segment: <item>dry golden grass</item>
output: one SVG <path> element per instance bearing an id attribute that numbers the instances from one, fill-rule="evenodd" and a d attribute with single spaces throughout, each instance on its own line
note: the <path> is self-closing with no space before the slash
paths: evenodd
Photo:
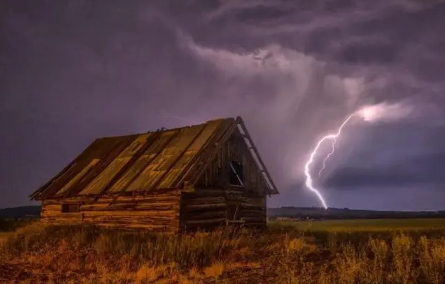
<path id="1" fill-rule="evenodd" d="M 4 245 L 10 233 L 4 233 L 0 232 L 0 252 L 4 249 L 2 248 Z"/>
<path id="2" fill-rule="evenodd" d="M 37 223 L 20 229 L 8 235 L 0 249 L 0 283 L 176 283 L 183 284 L 216 283 L 349 283 L 445 283 L 445 231 L 435 230 L 407 231 L 363 232 L 308 232 L 276 226 L 264 232 L 222 230 L 209 233 L 198 233 L 179 237 L 141 232 L 126 232 L 114 230 L 100 230 L 94 227 L 60 227 L 42 226 Z"/>
<path id="3" fill-rule="evenodd" d="M 6 241 L 7 236 L 11 233 L 1 232 L 0 233 L 0 242 L 4 241 L 5 239 Z"/>

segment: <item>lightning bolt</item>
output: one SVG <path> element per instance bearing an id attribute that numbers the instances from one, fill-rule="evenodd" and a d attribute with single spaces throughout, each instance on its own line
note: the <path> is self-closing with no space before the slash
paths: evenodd
<path id="1" fill-rule="evenodd" d="M 323 162 L 323 167 L 319 174 L 324 170 L 326 162 L 335 151 L 335 144 L 343 129 L 356 113 L 354 113 L 347 117 L 347 118 L 340 126 L 335 134 L 330 134 L 323 137 L 319 140 L 314 149 L 311 153 L 309 158 L 305 165 L 304 171 L 306 178 L 305 184 L 308 189 L 315 193 L 321 202 L 324 208 L 326 209 L 328 208 L 325 201 L 323 197 L 317 188 L 315 188 L 313 184 L 313 180 L 310 173 L 310 167 L 314 160 L 314 158 L 322 144 L 328 140 L 332 140 L 332 149 L 330 153 L 326 157 Z"/>
<path id="2" fill-rule="evenodd" d="M 334 154 L 335 150 L 335 146 L 337 139 L 332 139 L 331 150 L 330 154 L 329 152 L 328 154 L 323 161 L 323 165 L 321 170 L 320 170 L 318 175 L 319 175 L 320 178 L 321 176 L 321 175 L 326 166 L 326 163 L 329 158 Z"/>
<path id="3" fill-rule="evenodd" d="M 337 140 L 337 139 L 341 134 L 342 131 L 345 126 L 349 121 L 355 114 L 356 113 L 352 114 L 341 124 L 336 134 L 332 135 L 328 135 L 328 136 L 332 136 L 325 139 L 326 140 L 331 138 L 332 142 L 331 147 L 331 152 L 329 153 L 328 154 L 323 161 L 323 166 L 321 170 L 319 172 L 319 178 L 324 170 L 325 169 L 327 160 L 333 155 L 335 151 L 335 147 Z M 325 138 L 324 136 L 322 139 L 322 141 L 324 137 Z"/>

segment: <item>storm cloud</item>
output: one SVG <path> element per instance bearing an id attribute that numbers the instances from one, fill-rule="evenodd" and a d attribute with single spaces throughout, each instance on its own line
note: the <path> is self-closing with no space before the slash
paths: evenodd
<path id="1" fill-rule="evenodd" d="M 155 1 L 10 1 L 0 3 L 0 207 L 27 204 L 27 195 L 49 179 L 97 137 L 136 133 L 164 127 L 173 127 L 196 123 L 212 118 L 242 115 L 281 193 L 270 201 L 270 205 L 319 206 L 317 199 L 302 186 L 304 163 L 317 140 L 336 129 L 347 116 L 364 105 L 381 103 L 404 104 L 414 109 L 409 115 L 389 121 L 370 123 L 355 120 L 346 129 L 324 174 L 317 183 L 328 196 L 329 206 L 388 209 L 437 209 L 440 204 L 430 199 L 445 200 L 444 171 L 440 165 L 445 157 L 445 100 L 445 36 L 439 27 L 445 26 L 445 5 L 443 1 L 426 2 L 405 0 L 377 1 Z M 420 195 L 432 196 L 419 203 L 408 197 Z M 327 144 L 322 151 L 330 151 Z"/>

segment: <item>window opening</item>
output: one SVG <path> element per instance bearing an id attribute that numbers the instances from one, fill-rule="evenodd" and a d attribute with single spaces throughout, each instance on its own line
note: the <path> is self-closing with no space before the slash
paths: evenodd
<path id="1" fill-rule="evenodd" d="M 62 213 L 72 213 L 79 212 L 80 210 L 80 205 L 78 204 L 62 204 Z"/>
<path id="2" fill-rule="evenodd" d="M 229 181 L 231 185 L 239 186 L 244 187 L 243 180 L 244 182 L 243 175 L 243 167 L 242 163 L 236 161 L 232 161 L 230 164 L 230 172 Z"/>

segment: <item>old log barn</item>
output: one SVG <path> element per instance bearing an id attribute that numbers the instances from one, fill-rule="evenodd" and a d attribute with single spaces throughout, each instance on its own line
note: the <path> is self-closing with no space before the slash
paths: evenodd
<path id="1" fill-rule="evenodd" d="M 197 125 L 174 129 L 162 129 L 152 132 L 125 136 L 98 138 L 62 171 L 29 197 L 42 202 L 41 213 L 41 222 L 53 224 L 95 224 L 101 226 L 125 228 L 137 228 L 176 233 L 188 230 L 213 228 L 233 224 L 242 224 L 246 226 L 265 226 L 267 221 L 266 197 L 278 192 L 241 118 L 237 117 L 213 120 Z"/>

